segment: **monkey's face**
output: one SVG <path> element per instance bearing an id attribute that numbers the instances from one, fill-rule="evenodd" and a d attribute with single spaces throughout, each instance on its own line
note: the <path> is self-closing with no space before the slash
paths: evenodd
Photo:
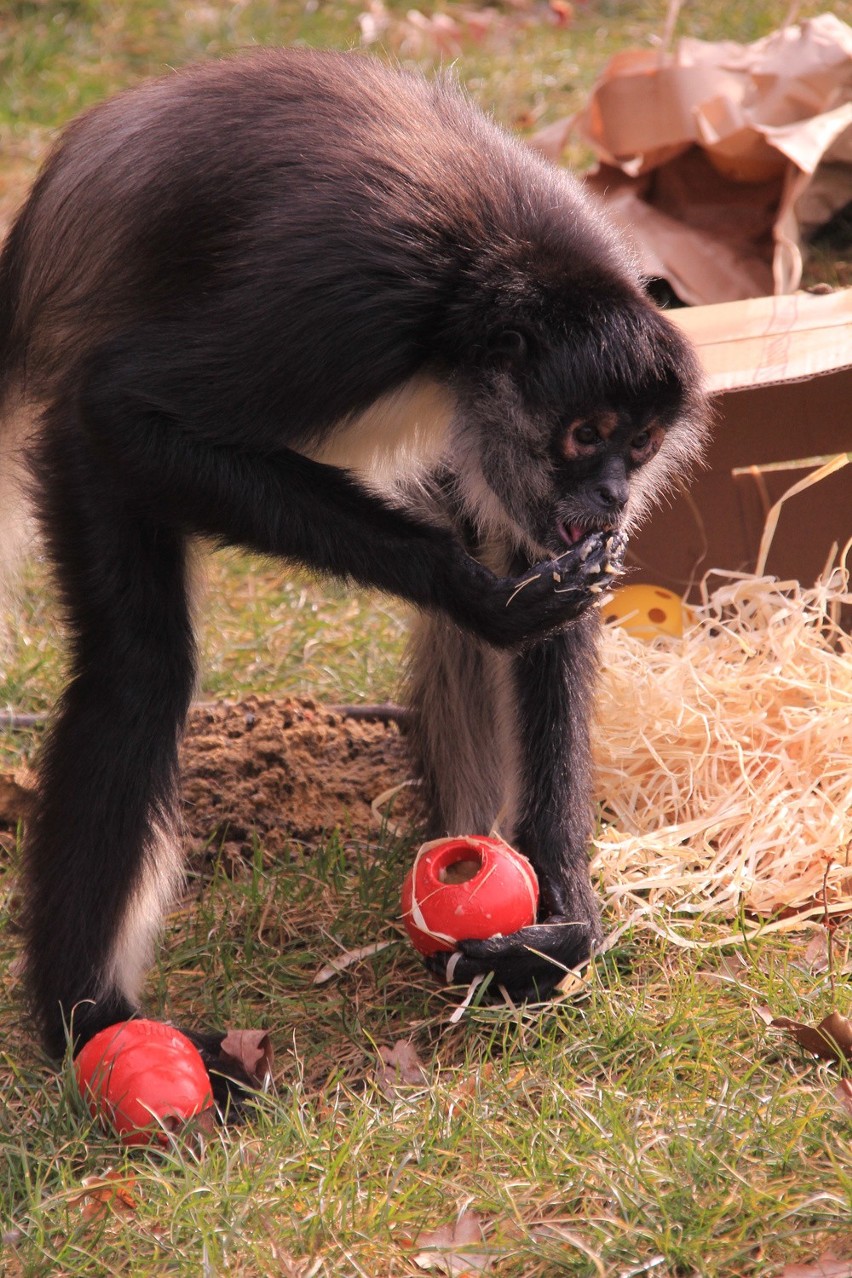
<path id="1" fill-rule="evenodd" d="M 666 430 L 651 414 L 603 408 L 579 416 L 557 428 L 552 442 L 555 530 L 563 543 L 573 546 L 591 531 L 611 531 L 629 524 L 638 514 L 631 506 L 631 497 L 646 486 L 648 476 L 642 474 L 657 455 L 665 442 Z"/>
<path id="2" fill-rule="evenodd" d="M 500 324 L 494 307 L 488 340 L 462 354 L 455 388 L 460 410 L 456 440 L 459 463 L 456 471 L 464 505 L 486 535 L 492 531 L 535 559 L 561 553 L 595 531 L 621 529 L 629 533 L 700 461 L 707 434 L 707 409 L 698 362 L 685 337 L 637 290 L 607 287 L 603 278 L 593 287 L 539 295 L 533 310 L 526 301 Z"/>
<path id="3" fill-rule="evenodd" d="M 576 390 L 549 370 L 529 376 L 503 369 L 480 383 L 462 405 L 463 423 L 460 433 L 467 451 L 457 473 L 466 504 L 485 534 L 496 533 L 534 559 L 559 554 L 595 531 L 635 528 L 675 481 L 684 476 L 700 455 L 701 431 L 690 419 L 688 395 L 668 386 L 651 386 L 648 394 L 613 396 L 618 387 L 600 386 L 600 398 Z"/>

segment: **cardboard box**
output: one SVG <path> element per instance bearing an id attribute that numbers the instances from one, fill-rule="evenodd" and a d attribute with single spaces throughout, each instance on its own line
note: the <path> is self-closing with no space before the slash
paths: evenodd
<path id="1" fill-rule="evenodd" d="M 707 374 L 717 416 L 706 469 L 699 473 L 694 484 L 668 508 L 658 511 L 632 544 L 628 559 L 638 571 L 632 579 L 653 582 L 696 596 L 696 585 L 709 568 L 754 571 L 767 512 L 784 493 L 828 455 L 852 451 L 852 289 L 825 295 L 792 294 L 672 311 L 670 316 L 696 344 Z M 835 543 L 842 548 L 852 535 L 852 464 L 785 502 L 765 567 L 768 574 L 812 585 L 825 566 Z M 763 469 L 779 462 L 813 461 L 803 467 Z"/>

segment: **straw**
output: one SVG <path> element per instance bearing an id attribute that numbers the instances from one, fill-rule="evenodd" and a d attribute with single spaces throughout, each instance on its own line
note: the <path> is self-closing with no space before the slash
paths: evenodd
<path id="1" fill-rule="evenodd" d="M 703 605 L 693 609 L 695 621 L 681 640 L 662 635 L 650 644 L 620 627 L 605 627 L 594 740 L 597 786 L 605 821 L 595 841 L 594 872 L 602 878 L 605 894 L 626 911 L 677 913 L 735 920 L 745 912 L 761 919 L 803 911 L 802 920 L 852 909 L 852 639 L 837 624 L 841 608 L 852 603 L 844 557 L 812 588 L 759 576 L 713 573 L 721 582 L 711 591 L 705 578 Z"/>

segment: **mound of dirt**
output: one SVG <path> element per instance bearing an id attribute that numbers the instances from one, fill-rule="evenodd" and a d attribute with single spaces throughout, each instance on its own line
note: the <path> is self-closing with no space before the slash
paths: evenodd
<path id="1" fill-rule="evenodd" d="M 192 710 L 181 753 L 181 781 L 184 821 L 192 841 L 222 840 L 248 849 L 256 837 L 266 853 L 275 856 L 291 841 L 311 842 L 338 826 L 350 837 L 366 839 L 378 833 L 371 807 L 374 798 L 409 776 L 404 742 L 396 723 L 355 720 L 308 699 L 263 699 L 252 697 L 238 704 L 222 704 Z"/>

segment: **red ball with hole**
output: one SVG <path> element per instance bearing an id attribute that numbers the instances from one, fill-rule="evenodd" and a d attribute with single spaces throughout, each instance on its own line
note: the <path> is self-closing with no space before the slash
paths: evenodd
<path id="1" fill-rule="evenodd" d="M 403 885 L 402 898 L 403 921 L 414 948 L 424 955 L 452 951 L 460 940 L 489 938 L 496 935 L 507 935 L 535 922 L 538 908 L 538 881 L 531 863 L 502 840 L 492 837 L 465 836 L 432 841 L 421 847 Z"/>
<path id="2" fill-rule="evenodd" d="M 79 1052 L 74 1063 L 78 1086 L 93 1115 L 129 1145 L 167 1144 L 169 1132 L 175 1131 L 213 1105 L 209 1076 L 197 1049 L 187 1037 L 165 1023 L 140 1019 L 115 1024 L 96 1034 Z"/>

